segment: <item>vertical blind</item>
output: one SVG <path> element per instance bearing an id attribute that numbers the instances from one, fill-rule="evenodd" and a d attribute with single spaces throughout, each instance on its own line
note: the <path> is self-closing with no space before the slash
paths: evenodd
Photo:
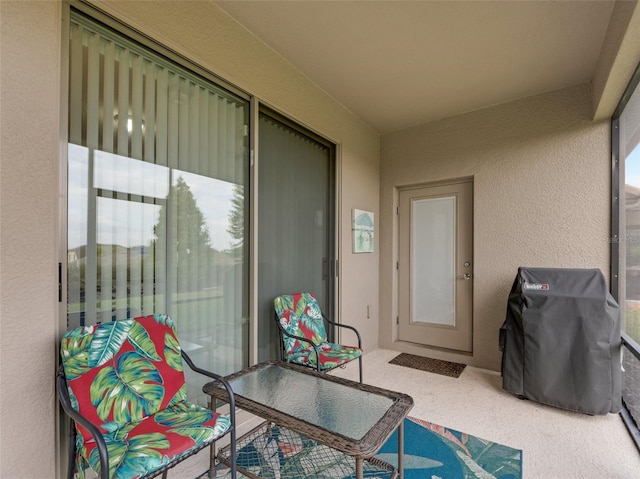
<path id="1" fill-rule="evenodd" d="M 331 285 L 329 266 L 331 260 L 332 224 L 332 155 L 329 147 L 268 115 L 261 113 L 259 117 L 259 138 L 260 152 L 259 175 L 259 203 L 260 207 L 258 257 L 258 357 L 259 361 L 277 358 L 279 336 L 274 320 L 273 299 L 279 295 L 304 291 L 314 293 L 325 313 L 329 314 L 329 292 Z"/>
<path id="2" fill-rule="evenodd" d="M 69 58 L 68 241 L 68 327 L 144 314 L 167 313 L 174 316 L 184 349 L 204 354 L 208 363 L 219 357 L 231 372 L 247 362 L 247 269 L 245 235 L 246 208 L 245 187 L 248 180 L 248 102 L 126 37 L 74 12 L 70 23 Z M 211 345 L 225 345 L 221 354 Z"/>

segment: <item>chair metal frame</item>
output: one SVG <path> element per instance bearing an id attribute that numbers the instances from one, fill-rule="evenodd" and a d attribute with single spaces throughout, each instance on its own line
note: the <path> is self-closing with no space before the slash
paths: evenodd
<path id="1" fill-rule="evenodd" d="M 280 359 L 284 362 L 290 362 L 285 359 L 285 344 L 283 335 L 310 344 L 313 348 L 316 355 L 316 366 L 306 365 L 305 366 L 313 368 L 320 372 L 324 372 L 336 368 L 331 368 L 324 371 L 320 368 L 320 352 L 318 346 L 314 342 L 307 338 L 288 333 L 281 324 L 277 312 L 273 315 L 278 328 L 280 343 Z M 322 319 L 331 325 L 349 329 L 355 333 L 358 341 L 358 348 L 362 350 L 361 337 L 358 331 L 355 327 L 335 322 L 331 320 L 321 311 Z M 362 362 L 362 354 L 358 357 L 359 363 L 359 382 L 363 383 Z"/>
<path id="2" fill-rule="evenodd" d="M 67 479 L 73 479 L 76 469 L 76 440 L 77 434 L 75 422 L 87 429 L 95 440 L 99 455 L 101 468 L 100 479 L 109 479 L 109 462 L 107 446 L 103 434 L 98 427 L 73 408 L 67 387 L 67 383 L 63 365 L 59 365 L 56 379 L 58 396 L 63 409 L 69 418 L 69 445 Z M 236 479 L 236 429 L 235 400 L 232 389 L 225 378 L 215 373 L 203 369 L 196 366 L 185 351 L 181 350 L 182 358 L 192 370 L 220 382 L 227 391 L 229 400 L 229 417 L 231 425 L 227 432 L 213 440 L 203 444 L 199 447 L 140 478 L 141 479 L 148 479 L 161 475 L 166 479 L 168 470 L 205 448 L 214 446 L 215 442 L 230 433 L 230 444 L 231 448 L 230 461 L 231 478 Z M 212 450 L 209 477 L 215 477 L 214 464 L 215 455 Z"/>

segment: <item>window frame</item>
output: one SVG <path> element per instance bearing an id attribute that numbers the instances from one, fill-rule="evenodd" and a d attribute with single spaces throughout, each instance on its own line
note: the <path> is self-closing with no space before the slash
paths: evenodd
<path id="1" fill-rule="evenodd" d="M 620 263 L 626 259 L 620 257 L 620 243 L 626 235 L 626 231 L 621 231 L 621 216 L 625 214 L 623 209 L 625 189 L 624 166 L 620 164 L 620 118 L 633 94 L 640 86 L 640 63 L 636 69 L 619 102 L 611 118 L 611 234 L 610 239 L 611 249 L 610 254 L 611 268 L 610 273 L 611 279 L 610 284 L 611 294 L 620 304 L 620 294 L 625 281 L 623 277 L 625 273 Z M 640 450 L 640 425 L 636 423 L 625 403 L 623 396 L 621 416 L 631 435 L 636 445 Z M 634 357 L 640 361 L 640 345 L 623 330 L 621 334 L 621 347 L 626 348 Z"/>
<path id="2" fill-rule="evenodd" d="M 328 267 L 334 282 L 330 302 L 330 314 L 335 317 L 339 316 L 340 295 L 339 258 L 341 232 L 339 219 L 340 211 L 340 182 L 341 146 L 339 141 L 313 129 L 304 122 L 287 114 L 271 103 L 230 82 L 159 40 L 128 24 L 124 20 L 85 0 L 62 0 L 62 35 L 65 40 L 69 35 L 71 10 L 74 10 L 99 22 L 186 69 L 249 102 L 249 152 L 248 189 L 249 195 L 247 244 L 249 311 L 249 364 L 256 364 L 258 356 L 258 347 L 256 338 L 258 333 L 257 277 L 258 259 L 257 249 L 258 241 L 258 194 L 257 160 L 259 155 L 258 122 L 260 111 L 267 111 L 299 129 L 318 141 L 330 147 L 334 161 L 332 198 L 333 232 L 330 244 L 334 259 Z M 60 103 L 60 133 L 59 224 L 58 251 L 59 315 L 58 330 L 60 338 L 66 330 L 67 301 L 66 292 L 67 231 L 68 227 L 66 216 L 67 210 L 67 151 L 69 120 L 69 51 L 67 42 L 61 41 Z"/>

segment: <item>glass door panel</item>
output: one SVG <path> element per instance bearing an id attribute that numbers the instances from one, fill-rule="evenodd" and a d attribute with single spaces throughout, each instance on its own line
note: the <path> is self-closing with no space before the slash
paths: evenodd
<path id="1" fill-rule="evenodd" d="M 331 317 L 332 272 L 330 266 L 333 262 L 333 192 L 334 188 L 332 148 L 325 144 L 267 114 L 261 113 L 259 120 L 259 170 L 258 301 L 258 361 L 277 358 L 279 337 L 274 319 L 273 299 L 279 295 L 300 292 L 312 292 L 316 297 L 324 313 Z"/>
<path id="2" fill-rule="evenodd" d="M 622 172 L 624 172 L 623 199 L 624 210 L 621 215 L 621 231 L 619 247 L 621 265 L 624 269 L 618 298 L 623 312 L 622 327 L 631 340 L 640 343 L 640 88 L 636 87 L 619 119 L 619 156 Z M 626 345 L 623 349 L 623 401 L 636 425 L 640 424 L 640 361 Z"/>
<path id="3" fill-rule="evenodd" d="M 428 199 L 416 199 L 412 201 L 412 238 L 411 273 L 413 277 L 411 282 L 412 292 L 411 322 L 416 322 L 455 326 L 455 254 L 456 196 Z M 431 294 L 422 294 L 427 290 Z"/>
<path id="4" fill-rule="evenodd" d="M 246 235 L 248 203 L 244 193 L 248 180 L 248 133 L 249 101 L 237 96 L 152 51 L 82 15 L 71 14 L 69 49 L 68 241 L 67 280 L 68 328 L 164 312 L 173 317 L 183 347 L 200 366 L 225 374 L 237 371 L 248 364 L 248 269 Z M 200 380 L 188 379 L 190 396 L 204 403 Z"/>

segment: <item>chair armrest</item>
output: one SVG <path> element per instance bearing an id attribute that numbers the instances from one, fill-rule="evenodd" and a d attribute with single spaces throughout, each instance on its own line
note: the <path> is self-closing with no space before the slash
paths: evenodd
<path id="1" fill-rule="evenodd" d="M 181 350 L 182 357 L 189 367 L 196 372 L 220 382 L 226 390 L 228 396 L 229 410 L 229 418 L 231 422 L 230 441 L 231 478 L 236 479 L 236 425 L 235 402 L 234 394 L 230 385 L 224 377 L 220 375 L 207 370 L 202 369 L 195 365 L 191 359 L 185 351 Z"/>
<path id="2" fill-rule="evenodd" d="M 332 325 L 352 330 L 356 334 L 358 342 L 358 346 L 361 350 L 362 348 L 361 341 L 361 337 L 358 331 L 355 327 L 348 325 L 342 324 L 331 320 L 323 313 L 322 315 L 325 321 Z"/>
<path id="3" fill-rule="evenodd" d="M 294 335 L 286 331 L 282 326 L 278 320 L 276 320 L 279 330 L 288 337 L 296 339 L 303 342 L 308 343 L 312 346 L 316 355 L 316 367 L 317 371 L 320 371 L 320 353 L 316 344 L 312 341 L 307 338 L 300 336 Z"/>
<path id="4" fill-rule="evenodd" d="M 187 353 L 183 350 L 181 350 L 182 357 L 190 368 L 194 371 L 201 374 L 220 382 L 226 390 L 229 397 L 230 410 L 231 419 L 234 424 L 235 414 L 235 398 L 232 389 L 228 382 L 223 376 L 201 368 L 195 365 Z"/>
<path id="5" fill-rule="evenodd" d="M 59 400 L 65 413 L 74 421 L 84 427 L 91 434 L 95 441 L 99 453 L 100 465 L 101 470 L 100 475 L 100 479 L 109 479 L 109 464 L 107 447 L 103 435 L 97 426 L 96 426 L 72 407 L 63 366 L 59 365 L 56 382 Z"/>

